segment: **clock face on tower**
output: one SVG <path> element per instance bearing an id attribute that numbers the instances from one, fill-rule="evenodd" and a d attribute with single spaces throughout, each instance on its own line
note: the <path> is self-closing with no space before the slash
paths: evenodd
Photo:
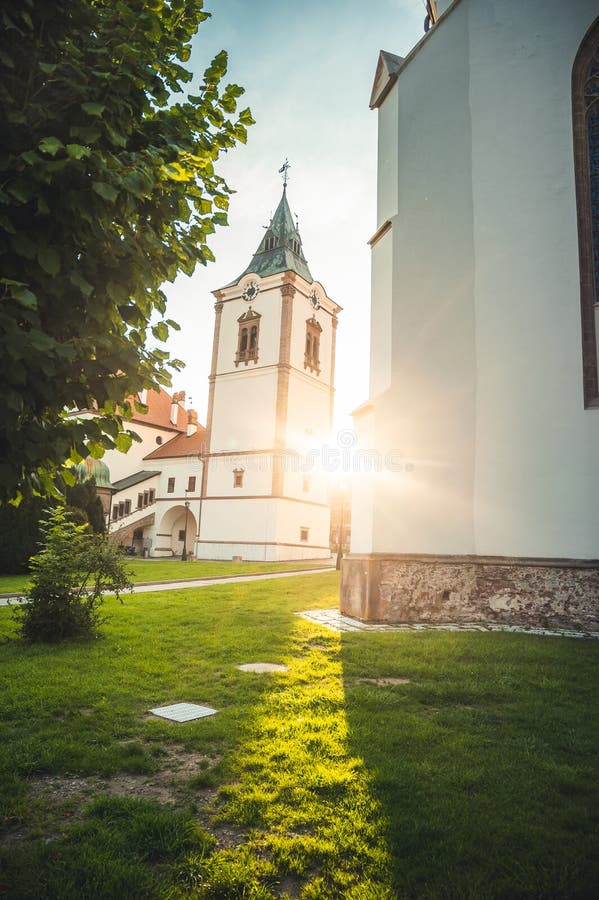
<path id="1" fill-rule="evenodd" d="M 257 283 L 252 281 L 247 284 L 242 294 L 242 299 L 250 304 L 255 299 L 259 292 L 259 287 Z"/>
<path id="2" fill-rule="evenodd" d="M 317 294 L 315 290 L 311 290 L 313 291 L 309 294 L 309 299 L 311 304 L 314 310 L 317 310 L 321 308 L 321 305 Z"/>

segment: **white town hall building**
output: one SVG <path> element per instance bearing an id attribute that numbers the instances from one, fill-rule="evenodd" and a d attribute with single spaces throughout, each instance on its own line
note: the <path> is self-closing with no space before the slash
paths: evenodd
<path id="1" fill-rule="evenodd" d="M 82 476 L 94 474 L 100 493 L 110 496 L 110 530 L 120 543 L 152 557 L 188 555 L 203 559 L 286 560 L 329 557 L 330 514 L 325 477 L 306 462 L 310 450 L 323 444 L 332 426 L 336 329 L 340 306 L 329 298 L 323 286 L 312 278 L 288 204 L 285 185 L 279 205 L 247 269 L 235 281 L 217 291 L 207 425 L 203 429 L 192 410 L 185 411 L 185 393 L 147 392 L 138 398 L 149 408 L 146 414 L 135 413 L 130 428 L 140 436 L 126 455 L 111 450 L 99 461 L 88 459 L 82 466 Z"/>
<path id="2" fill-rule="evenodd" d="M 599 629 L 599 24 L 597 0 L 453 0 L 439 0 L 438 20 L 405 59 L 386 52 L 380 54 L 371 101 L 379 122 L 377 230 L 372 238 L 372 317 L 370 399 L 354 414 L 360 445 L 406 463 L 357 480 L 353 490 L 351 553 L 342 566 L 341 609 L 359 618 L 384 621 L 468 621 L 577 622 Z"/>

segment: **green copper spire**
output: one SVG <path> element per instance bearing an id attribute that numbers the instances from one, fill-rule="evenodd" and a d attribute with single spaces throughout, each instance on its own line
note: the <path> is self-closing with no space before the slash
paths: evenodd
<path id="1" fill-rule="evenodd" d="M 285 184 L 280 202 L 272 219 L 249 265 L 239 277 L 249 273 L 255 273 L 263 277 L 289 270 L 296 272 L 309 283 L 313 282 L 302 248 L 300 235 L 293 221 L 290 209 L 287 201 Z"/>

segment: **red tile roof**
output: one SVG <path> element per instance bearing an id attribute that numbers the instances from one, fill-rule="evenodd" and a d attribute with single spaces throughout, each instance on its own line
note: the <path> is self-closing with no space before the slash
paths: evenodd
<path id="1" fill-rule="evenodd" d="M 196 456 L 205 449 L 206 437 L 206 429 L 200 425 L 198 425 L 197 431 L 188 437 L 186 433 L 179 434 L 144 457 L 147 460 L 153 459 L 176 458 L 191 456 Z"/>
<path id="2" fill-rule="evenodd" d="M 178 405 L 177 416 L 177 425 L 173 424 L 170 418 L 171 414 L 172 398 L 162 387 L 159 391 L 148 390 L 146 401 L 148 412 L 144 415 L 134 410 L 132 421 L 174 431 L 185 432 L 187 425 L 187 414 L 184 408 Z M 139 398 L 128 398 L 132 405 L 134 400 Z"/>

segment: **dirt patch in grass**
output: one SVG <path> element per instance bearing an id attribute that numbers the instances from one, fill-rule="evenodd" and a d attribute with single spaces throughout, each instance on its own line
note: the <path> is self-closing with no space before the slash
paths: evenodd
<path id="1" fill-rule="evenodd" d="M 123 796 L 155 801 L 179 807 L 190 802 L 190 781 L 218 763 L 218 758 L 187 750 L 175 745 L 164 745 L 160 748 L 159 769 L 151 774 L 118 773 L 110 776 L 46 775 L 29 779 L 30 797 L 33 806 L 31 820 L 26 822 L 15 817 L 5 823 L 9 830 L 0 837 L 0 847 L 7 847 L 32 838 L 52 840 L 61 836 L 56 826 L 59 821 L 62 828 L 80 820 L 85 806 L 98 795 Z M 193 784 L 193 800 L 207 809 L 213 801 L 216 791 L 202 788 L 201 784 Z M 223 834 L 223 846 L 229 846 L 234 844 L 227 836 Z M 209 828 L 209 815 L 201 815 Z"/>
<path id="2" fill-rule="evenodd" d="M 385 687 L 390 686 L 403 685 L 412 683 L 410 678 L 384 677 L 378 678 L 360 678 L 356 679 L 356 683 L 372 684 Z"/>

